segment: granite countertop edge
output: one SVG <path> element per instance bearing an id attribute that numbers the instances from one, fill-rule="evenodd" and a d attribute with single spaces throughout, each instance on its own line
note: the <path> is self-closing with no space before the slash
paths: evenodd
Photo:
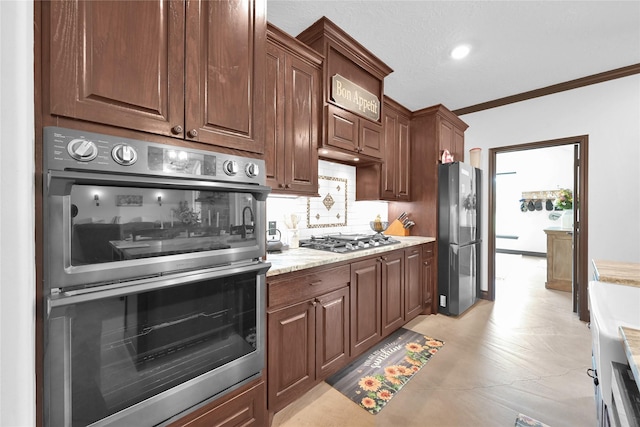
<path id="1" fill-rule="evenodd" d="M 273 264 L 265 276 L 270 277 L 311 268 L 351 260 L 356 260 L 363 257 L 418 245 L 435 241 L 434 237 L 410 236 L 392 236 L 401 243 L 384 246 L 380 246 L 368 249 L 342 254 L 305 248 L 290 249 L 280 253 L 269 253 L 265 261 Z"/>
<path id="2" fill-rule="evenodd" d="M 620 325 L 619 330 L 620 335 L 623 340 L 625 352 L 636 384 L 640 391 L 640 373 L 639 369 L 640 363 L 640 330 Z"/>

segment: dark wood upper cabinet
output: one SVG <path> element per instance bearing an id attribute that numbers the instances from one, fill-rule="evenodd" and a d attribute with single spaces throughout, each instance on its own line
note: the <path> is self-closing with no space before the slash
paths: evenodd
<path id="1" fill-rule="evenodd" d="M 48 80 L 48 94 L 44 94 L 44 114 L 74 119 L 258 153 L 264 152 L 264 74 L 266 34 L 266 0 L 212 1 L 151 0 L 145 1 L 46 1 L 43 10 L 49 32 L 44 34 L 45 49 L 49 58 L 43 73 Z"/>
<path id="2" fill-rule="evenodd" d="M 356 190 L 356 200 L 410 201 L 410 182 L 411 160 L 410 128 L 411 112 L 407 109 L 390 98 L 384 97 L 382 146 L 383 158 L 383 164 L 370 164 L 357 167 Z"/>
<path id="3" fill-rule="evenodd" d="M 437 236 L 438 212 L 437 208 L 438 176 L 438 166 L 441 162 L 442 150 L 448 149 L 456 160 L 463 160 L 464 146 L 464 132 L 469 126 L 443 105 L 436 105 L 424 109 L 412 112 L 410 128 L 411 142 L 410 169 L 411 203 L 398 202 L 389 204 L 388 217 L 395 218 L 403 212 L 407 212 L 416 225 L 411 229 L 411 234 L 426 236 Z"/>
<path id="4" fill-rule="evenodd" d="M 266 122 L 265 155 L 267 184 L 271 186 L 275 193 L 317 196 L 318 184 L 318 143 L 321 137 L 322 91 L 322 56 L 269 23 L 267 34 L 268 38 L 266 56 Z"/>
<path id="5" fill-rule="evenodd" d="M 378 98 L 381 111 L 384 88 L 384 77 L 393 71 L 393 70 L 327 18 L 323 17 L 298 35 L 298 39 L 324 56 L 323 75 L 324 132 L 320 147 L 319 157 L 353 164 L 372 162 L 380 162 L 383 156 L 382 141 L 382 111 L 376 119 L 346 106 L 337 100 L 332 92 L 332 79 L 337 75 L 358 87 L 352 93 L 363 90 Z"/>

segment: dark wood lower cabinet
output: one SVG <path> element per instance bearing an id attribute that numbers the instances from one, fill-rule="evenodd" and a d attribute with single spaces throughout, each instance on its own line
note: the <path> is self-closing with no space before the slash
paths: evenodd
<path id="1" fill-rule="evenodd" d="M 342 265 L 312 268 L 305 273 L 297 272 L 267 278 L 267 404 L 270 415 L 279 411 L 316 385 L 370 349 L 385 336 L 396 330 L 418 315 L 432 309 L 423 305 L 432 303 L 435 268 L 433 242 L 388 252 Z"/>
<path id="2" fill-rule="evenodd" d="M 380 257 L 382 278 L 381 282 L 382 294 L 381 302 L 382 304 L 381 316 L 382 320 L 382 337 L 386 336 L 396 330 L 404 324 L 405 296 L 405 279 L 404 274 L 405 260 L 403 251 L 396 251 Z"/>
<path id="3" fill-rule="evenodd" d="M 316 313 L 316 375 L 318 379 L 325 378 L 336 372 L 349 361 L 349 326 L 350 322 L 349 315 L 349 288 L 345 287 L 317 298 Z"/>
<path id="4" fill-rule="evenodd" d="M 422 247 L 411 247 L 404 250 L 405 259 L 404 272 L 404 294 L 405 298 L 404 311 L 404 322 L 406 323 L 422 313 L 423 309 L 423 296 L 422 253 Z"/>
<path id="5" fill-rule="evenodd" d="M 300 395 L 312 387 L 315 382 L 315 308 L 310 300 L 303 302 L 281 310 L 268 314 L 268 366 L 267 370 L 268 386 L 268 403 L 270 411 L 276 411 L 281 409 Z"/>
<path id="6" fill-rule="evenodd" d="M 327 376 L 335 372 L 347 363 L 349 358 L 349 290 L 350 268 L 348 264 L 340 267 L 322 269 L 314 273 L 286 275 L 268 282 L 267 301 L 267 353 L 268 401 L 269 411 L 274 412 L 283 408 Z"/>
<path id="7" fill-rule="evenodd" d="M 261 379 L 255 382 L 241 388 L 220 399 L 193 412 L 172 424 L 168 427 L 227 427 L 246 426 L 263 427 L 268 424 L 268 420 L 266 404 L 266 397 L 265 382 Z"/>
<path id="8" fill-rule="evenodd" d="M 351 303 L 351 356 L 355 357 L 368 349 L 382 337 L 381 328 L 381 272 L 382 264 L 379 258 L 356 262 L 351 264 L 351 281 L 350 285 Z"/>
<path id="9" fill-rule="evenodd" d="M 435 255 L 435 242 L 431 242 L 423 245 L 422 266 L 423 300 L 423 309 L 422 314 L 437 314 L 437 277 Z"/>

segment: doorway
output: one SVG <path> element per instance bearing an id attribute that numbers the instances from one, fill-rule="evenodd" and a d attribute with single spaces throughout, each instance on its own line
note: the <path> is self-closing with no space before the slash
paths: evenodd
<path id="1" fill-rule="evenodd" d="M 572 277 L 573 281 L 573 311 L 577 313 L 581 321 L 589 321 L 589 314 L 587 305 L 588 261 L 588 135 L 580 136 L 493 148 L 489 150 L 489 171 L 488 202 L 489 216 L 490 220 L 488 226 L 488 287 L 485 297 L 490 300 L 495 300 L 496 282 L 496 246 L 497 188 L 497 158 L 499 154 L 553 147 L 566 146 L 573 147 L 574 152 L 573 159 L 573 188 L 574 192 L 573 229 Z M 541 173 L 544 173 L 544 165 L 540 166 Z"/>

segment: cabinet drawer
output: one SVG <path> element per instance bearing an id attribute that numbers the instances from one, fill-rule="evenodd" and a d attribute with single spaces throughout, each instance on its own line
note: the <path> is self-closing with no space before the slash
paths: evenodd
<path id="1" fill-rule="evenodd" d="M 350 265 L 323 270 L 310 274 L 278 279 L 268 282 L 267 305 L 269 308 L 294 303 L 318 296 L 335 289 L 342 287 L 350 282 Z"/>

